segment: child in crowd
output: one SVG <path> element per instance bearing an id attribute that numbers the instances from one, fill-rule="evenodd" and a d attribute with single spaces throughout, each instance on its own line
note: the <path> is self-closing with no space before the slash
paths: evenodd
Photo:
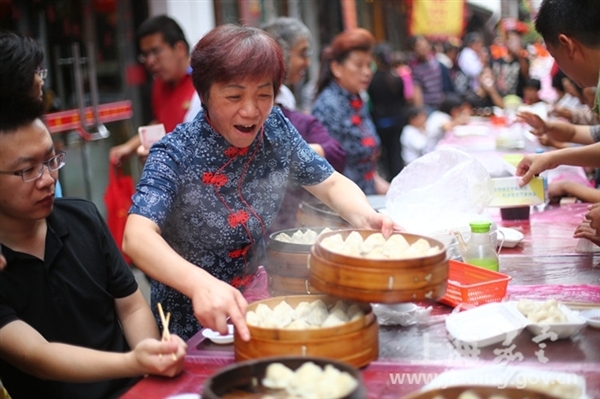
<path id="1" fill-rule="evenodd" d="M 408 108 L 407 114 L 408 124 L 403 129 L 400 140 L 402 145 L 402 158 L 407 165 L 427 152 L 429 143 L 425 126 L 427 118 L 427 114 L 423 108 L 415 107 Z"/>
<path id="2" fill-rule="evenodd" d="M 552 78 L 552 86 L 555 90 L 558 97 L 554 104 L 553 103 L 554 112 L 559 112 L 564 109 L 575 109 L 581 107 L 580 97 L 575 85 L 560 69 Z"/>
<path id="3" fill-rule="evenodd" d="M 541 89 L 541 81 L 533 78 L 526 81 L 523 86 L 523 101 L 526 105 L 528 110 L 544 118 L 548 117 L 547 116 L 548 110 L 548 105 L 540 98 L 539 93 Z"/>
<path id="4" fill-rule="evenodd" d="M 431 150 L 443 137 L 445 133 L 451 130 L 456 126 L 467 124 L 471 110 L 470 104 L 460 96 L 455 94 L 449 93 L 441 104 L 439 109 L 431 113 L 427 119 L 425 124 L 428 140 L 428 146 L 427 150 Z"/>
<path id="5" fill-rule="evenodd" d="M 540 80 L 536 79 L 530 79 L 525 82 L 523 89 L 523 100 L 525 104 L 532 106 L 539 103 L 543 103 L 539 96 L 539 92 L 541 89 L 541 84 Z"/>

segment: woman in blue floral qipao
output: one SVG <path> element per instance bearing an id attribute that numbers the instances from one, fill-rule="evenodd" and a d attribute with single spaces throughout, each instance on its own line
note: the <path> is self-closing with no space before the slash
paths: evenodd
<path id="1" fill-rule="evenodd" d="M 137 266 L 153 279 L 151 286 L 152 309 L 158 303 L 171 314 L 171 330 L 188 340 L 203 326 L 226 333 L 228 316 L 243 340 L 249 340 L 249 332 L 245 323 L 246 301 L 240 291 L 254 272 L 248 268 L 248 258 L 254 244 L 260 240 L 279 209 L 288 181 L 300 184 L 356 227 L 378 229 L 388 236 L 394 227 L 391 219 L 373 210 L 361 190 L 352 182 L 334 170 L 327 161 L 312 150 L 278 108 L 273 108 L 274 98 L 286 73 L 281 48 L 264 32 L 258 29 L 227 24 L 215 28 L 201 39 L 192 53 L 192 77 L 204 108 L 192 122 L 182 124 L 152 147 L 135 194 L 124 237 L 123 248 Z"/>

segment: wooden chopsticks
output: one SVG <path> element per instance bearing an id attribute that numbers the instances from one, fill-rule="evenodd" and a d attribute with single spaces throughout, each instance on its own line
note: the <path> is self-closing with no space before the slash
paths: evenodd
<path id="1" fill-rule="evenodd" d="M 168 325 L 170 320 L 170 316 L 171 316 L 170 312 L 167 313 L 166 318 L 161 304 L 162 303 L 158 303 L 157 306 L 159 313 L 159 314 L 163 327 L 162 338 L 161 336 L 162 341 L 169 341 L 170 339 L 170 334 L 168 329 Z M 177 360 L 177 357 L 175 353 L 172 353 L 172 356 L 173 360 Z M 162 357 L 162 354 L 159 354 L 159 357 Z"/>

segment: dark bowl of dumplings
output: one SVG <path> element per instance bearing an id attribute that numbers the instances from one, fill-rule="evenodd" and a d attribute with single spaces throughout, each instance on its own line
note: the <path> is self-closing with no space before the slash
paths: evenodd
<path id="1" fill-rule="evenodd" d="M 281 356 L 240 362 L 222 369 L 205 381 L 203 388 L 202 397 L 208 399 L 251 398 L 285 398 L 295 395 L 294 397 L 309 397 L 351 399 L 363 399 L 367 397 L 366 389 L 360 372 L 354 367 L 345 363 L 329 359 L 314 357 Z"/>

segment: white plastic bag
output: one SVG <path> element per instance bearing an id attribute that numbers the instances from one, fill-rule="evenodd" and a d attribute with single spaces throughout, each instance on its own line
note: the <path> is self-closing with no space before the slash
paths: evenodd
<path id="1" fill-rule="evenodd" d="M 467 225 L 470 221 L 483 218 L 481 215 L 493 197 L 493 187 L 490 175 L 479 161 L 467 153 L 452 148 L 442 148 L 427 154 L 409 164 L 392 181 L 386 197 L 386 213 L 397 223 L 411 233 L 422 234 L 453 229 Z"/>
<path id="2" fill-rule="evenodd" d="M 398 304 L 371 304 L 373 311 L 377 318 L 378 323 L 381 325 L 399 325 L 406 326 L 418 324 L 426 324 L 431 322 L 430 317 L 432 307 L 425 308 L 412 303 L 400 303 Z"/>

